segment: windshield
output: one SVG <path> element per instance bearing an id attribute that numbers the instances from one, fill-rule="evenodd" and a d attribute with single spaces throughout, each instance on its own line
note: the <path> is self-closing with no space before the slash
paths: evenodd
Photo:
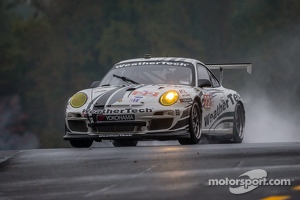
<path id="1" fill-rule="evenodd" d="M 147 62 L 131 62 L 119 64 L 115 65 L 107 74 L 101 81 L 100 85 L 117 85 L 140 84 L 171 84 L 190 85 L 194 85 L 195 82 L 194 77 L 194 69 L 192 64 L 187 62 L 167 61 L 151 61 Z"/>

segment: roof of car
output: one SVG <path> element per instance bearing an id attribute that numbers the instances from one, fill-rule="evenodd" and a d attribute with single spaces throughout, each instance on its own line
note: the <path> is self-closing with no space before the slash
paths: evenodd
<path id="1" fill-rule="evenodd" d="M 117 63 L 115 64 L 118 64 L 130 62 L 134 62 L 149 61 L 179 61 L 192 63 L 195 64 L 193 63 L 198 63 L 205 64 L 200 61 L 195 59 L 188 58 L 176 57 L 152 57 L 154 58 L 150 57 L 152 58 L 139 58 L 124 60 Z"/>

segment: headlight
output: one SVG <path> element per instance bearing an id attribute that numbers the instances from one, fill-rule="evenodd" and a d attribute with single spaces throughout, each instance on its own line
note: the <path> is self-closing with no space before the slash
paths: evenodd
<path id="1" fill-rule="evenodd" d="M 169 106 L 174 104 L 178 100 L 179 96 L 178 92 L 174 91 L 175 90 L 171 90 L 166 92 L 160 97 L 160 103 L 165 106 Z"/>
<path id="2" fill-rule="evenodd" d="M 74 94 L 76 95 L 73 95 L 70 101 L 70 105 L 75 108 L 78 108 L 82 106 L 86 103 L 87 99 L 87 95 L 85 93 L 81 92 L 78 93 Z"/>

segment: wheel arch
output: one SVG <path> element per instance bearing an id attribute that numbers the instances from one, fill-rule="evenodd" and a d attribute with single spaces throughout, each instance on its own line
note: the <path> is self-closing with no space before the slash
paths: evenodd
<path id="1" fill-rule="evenodd" d="M 203 120 L 202 111 L 202 106 L 201 102 L 200 97 L 196 96 L 191 106 L 190 105 L 189 118 L 189 125 L 188 129 L 190 136 L 189 138 L 179 138 L 178 141 L 181 145 L 187 145 L 198 144 L 201 138 L 202 126 L 202 118 Z M 201 115 L 201 117 L 198 116 Z M 195 111 L 196 109 L 196 113 Z"/>
<path id="2" fill-rule="evenodd" d="M 244 103 L 241 101 L 236 102 L 238 103 L 242 106 L 244 117 L 244 122 L 245 124 L 246 115 Z"/>
<path id="3" fill-rule="evenodd" d="M 203 111 L 202 104 L 201 100 L 199 96 L 196 96 L 195 99 L 195 101 L 199 104 L 201 115 L 202 118 Z"/>

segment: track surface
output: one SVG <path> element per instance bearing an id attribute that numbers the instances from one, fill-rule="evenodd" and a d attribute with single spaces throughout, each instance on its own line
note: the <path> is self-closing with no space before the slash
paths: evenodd
<path id="1" fill-rule="evenodd" d="M 300 173 L 300 143 L 274 143 L 270 144 L 206 144 L 190 146 L 171 145 L 167 146 L 147 146 L 117 148 L 105 147 L 95 147 L 88 149 L 75 149 L 71 148 L 61 149 L 47 149 L 20 151 L 0 151 L 0 200 L 13 199 L 131 199 L 213 199 L 217 200 L 224 199 L 264 199 L 268 200 L 293 199 L 300 199 Z M 229 192 L 229 186 L 208 186 L 208 179 L 237 179 L 241 174 L 254 169 L 263 169 L 267 171 L 269 179 L 292 179 L 292 186 L 260 186 L 254 190 L 245 194 L 235 195 Z"/>

